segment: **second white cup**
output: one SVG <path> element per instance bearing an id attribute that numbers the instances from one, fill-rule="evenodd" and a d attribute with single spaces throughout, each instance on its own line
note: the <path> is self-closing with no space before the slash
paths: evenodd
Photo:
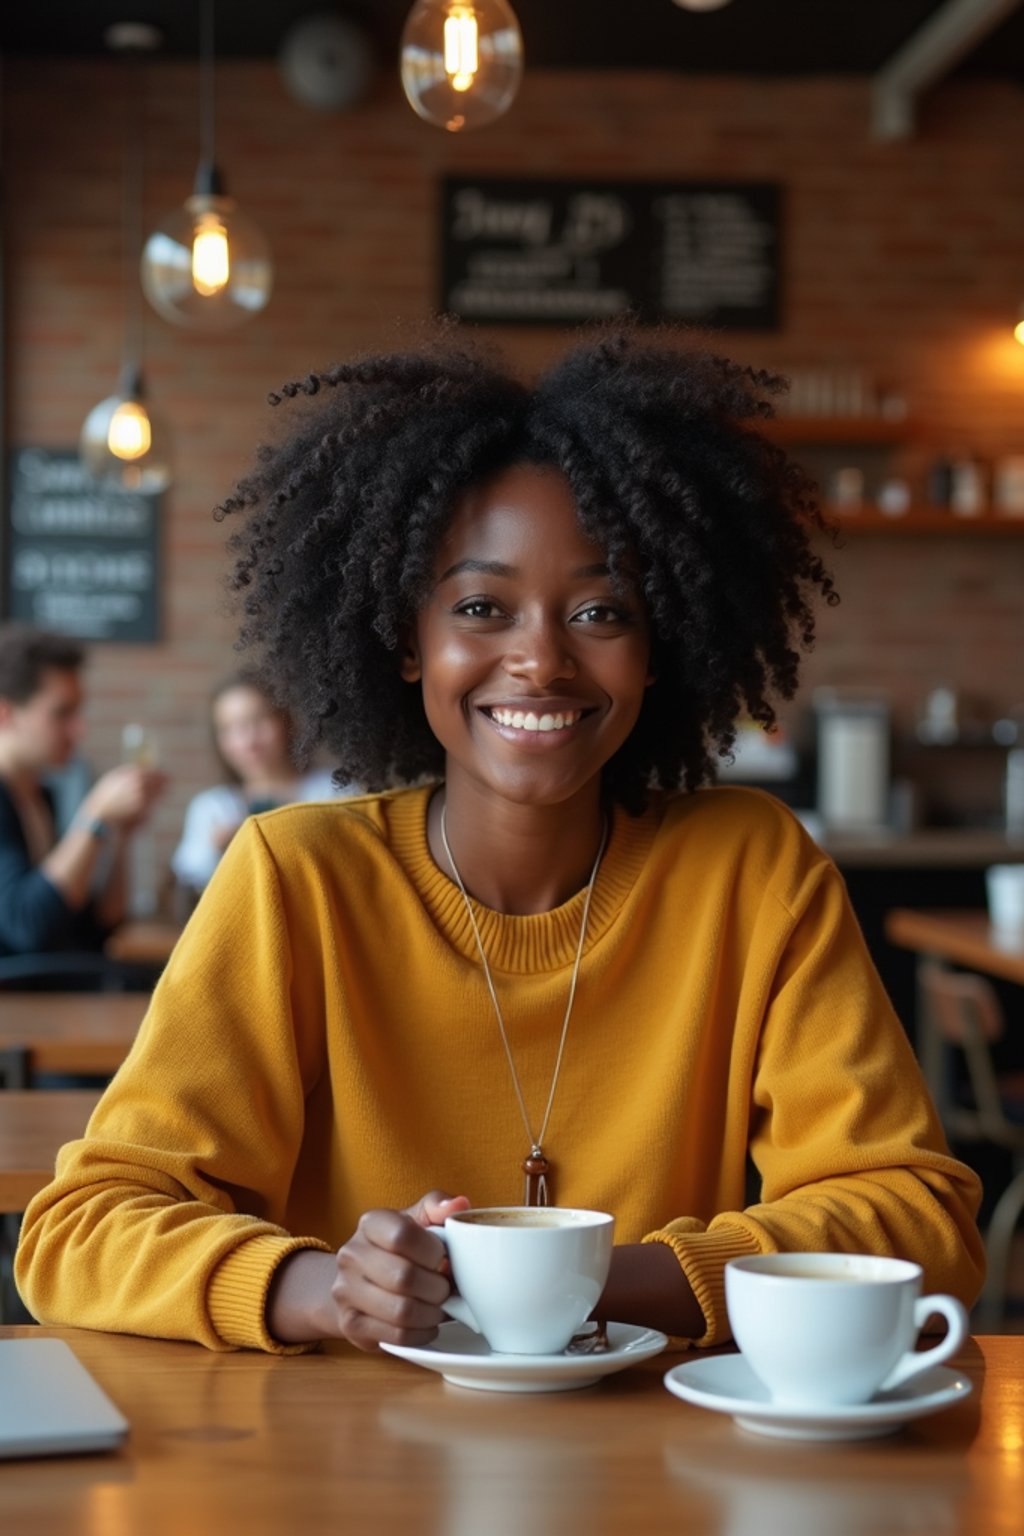
<path id="1" fill-rule="evenodd" d="M 431 1228 L 447 1246 L 454 1281 L 459 1293 L 445 1304 L 446 1312 L 480 1331 L 495 1352 L 533 1355 L 560 1353 L 593 1311 L 605 1287 L 613 1250 L 614 1218 L 607 1213 L 573 1208 L 498 1207 L 473 1209 L 448 1217 L 443 1227 Z"/>
<path id="2" fill-rule="evenodd" d="M 951 1356 L 966 1339 L 969 1329 L 968 1315 L 959 1300 L 946 1294 L 921 1295 L 922 1271 L 918 1264 L 894 1258 L 830 1253 L 779 1254 L 731 1260 L 725 1270 L 727 1310 L 734 1338 L 752 1370 L 777 1402 L 811 1409 L 869 1402 L 877 1392 L 893 1389 Z M 947 1334 L 934 1348 L 918 1353 L 913 1346 L 927 1319 L 938 1313 L 946 1318 Z"/>

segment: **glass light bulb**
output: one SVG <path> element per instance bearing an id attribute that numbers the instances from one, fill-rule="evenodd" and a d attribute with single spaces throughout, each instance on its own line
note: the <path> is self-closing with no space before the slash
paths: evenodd
<path id="1" fill-rule="evenodd" d="M 195 193 L 180 207 L 166 216 L 146 241 L 141 260 L 141 280 L 147 298 L 163 319 L 199 330 L 217 331 L 235 325 L 265 308 L 273 287 L 273 266 L 267 241 L 255 223 L 240 210 L 233 198 L 213 193 Z"/>
<path id="2" fill-rule="evenodd" d="M 444 68 L 454 90 L 464 92 L 473 86 L 479 67 L 479 26 L 471 5 L 458 5 L 453 7 L 444 22 Z"/>
<path id="3" fill-rule="evenodd" d="M 84 466 L 97 482 L 127 490 L 154 493 L 162 491 L 170 484 L 171 472 L 168 434 L 162 424 L 135 393 L 118 392 L 97 404 L 87 416 L 80 435 L 79 452 Z"/>
<path id="4" fill-rule="evenodd" d="M 209 296 L 219 293 L 228 283 L 230 276 L 230 250 L 227 230 L 216 212 L 206 209 L 196 222 L 192 248 L 192 282 L 198 293 L 204 296 Z"/>
<path id="5" fill-rule="evenodd" d="M 123 400 L 114 408 L 107 430 L 107 443 L 110 453 L 123 460 L 136 461 L 148 452 L 152 444 L 152 432 L 149 417 L 145 408 L 137 400 Z"/>
<path id="6" fill-rule="evenodd" d="M 401 43 L 401 80 L 408 102 L 422 118 L 453 133 L 479 127 L 501 116 L 513 102 L 523 74 L 523 43 L 518 21 L 508 0 L 418 0 L 407 18 Z"/>
<path id="7" fill-rule="evenodd" d="M 1014 331 L 1015 339 L 1024 347 L 1024 315 L 1015 326 Z"/>

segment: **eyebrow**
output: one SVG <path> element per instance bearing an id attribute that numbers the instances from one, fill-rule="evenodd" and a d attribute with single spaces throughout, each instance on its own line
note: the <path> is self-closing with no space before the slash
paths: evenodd
<path id="1" fill-rule="evenodd" d="M 513 578 L 521 574 L 519 568 L 501 562 L 472 559 L 467 559 L 456 563 L 443 572 L 439 579 L 439 584 L 458 574 L 471 573 Z M 589 579 L 610 576 L 610 569 L 605 562 L 598 562 L 578 568 L 572 572 L 572 579 Z"/>

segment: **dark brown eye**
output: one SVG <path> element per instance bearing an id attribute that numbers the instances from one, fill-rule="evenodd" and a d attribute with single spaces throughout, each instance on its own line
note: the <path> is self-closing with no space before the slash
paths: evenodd
<path id="1" fill-rule="evenodd" d="M 454 611 L 459 615 L 472 618 L 489 619 L 501 616 L 501 611 L 495 603 L 488 599 L 480 598 L 473 598 L 457 605 Z"/>

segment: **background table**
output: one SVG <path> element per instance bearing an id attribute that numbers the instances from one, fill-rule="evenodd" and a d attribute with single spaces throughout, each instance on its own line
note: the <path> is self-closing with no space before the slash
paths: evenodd
<path id="1" fill-rule="evenodd" d="M 42 1330 L 65 1338 L 133 1425 L 125 1447 L 110 1455 L 0 1465 L 0 1501 L 6 1530 L 44 1536 L 83 1532 L 107 1536 L 275 1536 L 294 1531 L 372 1532 L 377 1536 L 621 1536 L 637 1531 L 695 1536 L 891 1536 L 1000 1536 L 1019 1531 L 1024 1501 L 1024 1338 L 982 1337 L 967 1344 L 956 1362 L 977 1384 L 970 1400 L 884 1439 L 830 1446 L 767 1440 L 740 1431 L 729 1418 L 680 1402 L 664 1391 L 661 1376 L 684 1355 L 666 1354 L 581 1392 L 510 1396 L 460 1390 L 410 1363 L 338 1349 L 292 1358 L 210 1353 L 200 1347 L 68 1330 Z M 4 1336 L 31 1336 L 25 1328 L 0 1330 Z"/>
<path id="2" fill-rule="evenodd" d="M 22 1212 L 35 1193 L 46 1185 L 53 1176 L 56 1155 L 62 1145 L 81 1136 L 100 1095 L 98 1091 L 77 1090 L 33 1091 L 24 1092 L 12 1091 L 0 1093 L 0 1214 Z"/>
<path id="3" fill-rule="evenodd" d="M 181 925 L 158 920 L 130 920 L 122 925 L 112 934 L 105 947 L 105 953 L 112 958 L 129 963 L 160 967 L 167 961 L 181 932 Z"/>
<path id="4" fill-rule="evenodd" d="M 0 992 L 0 1052 L 21 1051 L 27 1073 L 47 1072 L 113 1074 L 127 1055 L 147 1007 L 148 999 L 139 993 L 108 993 Z"/>
<path id="5" fill-rule="evenodd" d="M 885 918 L 885 933 L 891 943 L 922 955 L 932 955 L 950 962 L 987 972 L 1004 980 L 1024 984 L 1024 932 L 1009 934 L 992 927 L 984 910 L 936 911 L 895 908 Z"/>

